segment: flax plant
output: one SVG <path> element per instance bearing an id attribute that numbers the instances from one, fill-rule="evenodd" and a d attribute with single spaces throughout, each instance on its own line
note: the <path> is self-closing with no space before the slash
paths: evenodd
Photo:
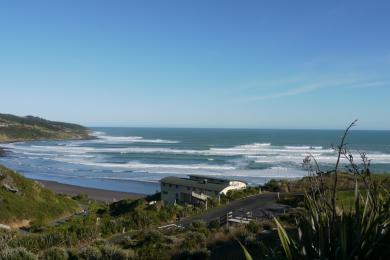
<path id="1" fill-rule="evenodd" d="M 279 238 L 287 259 L 384 259 L 390 255 L 389 247 L 390 243 L 390 236 L 389 232 L 390 224 L 389 191 L 373 181 L 370 169 L 370 161 L 364 153 L 360 153 L 360 164 L 356 163 L 353 154 L 348 150 L 346 141 L 347 135 L 356 122 L 355 120 L 345 131 L 339 145 L 335 148 L 337 152 L 337 158 L 334 170 L 322 172 L 314 156 L 310 155 L 304 160 L 304 164 L 310 175 L 310 188 L 305 193 L 304 210 L 296 216 L 297 235 L 287 231 L 275 217 Z M 337 205 L 338 181 L 341 167 L 340 163 L 343 158 L 348 162 L 345 171 L 354 176 L 355 183 L 354 200 L 354 205 L 348 209 Z"/>
<path id="2" fill-rule="evenodd" d="M 307 156 L 303 161 L 303 166 L 309 173 L 310 184 L 304 195 L 304 203 L 303 210 L 298 211 L 296 217 L 296 228 L 287 230 L 278 219 L 274 217 L 281 245 L 287 259 L 387 259 L 390 255 L 390 196 L 389 191 L 373 180 L 370 170 L 370 162 L 365 153 L 360 153 L 360 163 L 355 162 L 354 156 L 348 149 L 346 140 L 351 128 L 357 123 L 356 119 L 346 129 L 338 146 L 334 148 L 337 153 L 337 160 L 332 170 L 322 171 L 317 161 L 313 155 Z M 354 195 L 354 203 L 348 208 L 337 205 L 337 198 L 339 190 L 339 174 L 348 174 L 354 177 L 355 184 Z M 249 252 L 240 244 L 244 250 L 246 259 L 251 259 Z M 340 163 L 344 159 L 348 165 Z M 339 170 L 345 165 L 345 170 Z"/>

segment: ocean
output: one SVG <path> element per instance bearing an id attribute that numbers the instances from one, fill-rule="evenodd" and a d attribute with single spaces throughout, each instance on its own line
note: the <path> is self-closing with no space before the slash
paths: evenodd
<path id="1" fill-rule="evenodd" d="M 324 168 L 330 168 L 337 158 L 331 145 L 337 145 L 343 132 L 339 130 L 268 130 L 246 129 L 188 129 L 154 128 L 90 128 L 97 138 L 93 140 L 45 141 L 22 142 L 0 145 L 9 151 L 8 156 L 0 159 L 0 163 L 17 171 L 30 178 L 56 181 L 75 185 L 146 194 L 150 194 L 159 190 L 159 179 L 169 175 L 184 177 L 189 174 L 198 174 L 243 180 L 252 185 L 260 185 L 273 178 L 299 178 L 308 174 L 302 167 L 302 161 L 309 153 L 313 154 Z M 390 172 L 390 131 L 356 131 L 351 131 L 347 141 L 352 152 L 356 155 L 364 151 L 372 161 L 372 172 Z"/>

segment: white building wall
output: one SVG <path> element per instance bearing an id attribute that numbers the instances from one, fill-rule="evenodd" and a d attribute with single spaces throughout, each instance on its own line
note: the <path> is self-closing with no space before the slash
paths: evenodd
<path id="1" fill-rule="evenodd" d="M 243 182 L 237 181 L 230 181 L 229 184 L 229 186 L 222 190 L 221 193 L 221 194 L 225 194 L 226 195 L 228 191 L 232 190 L 236 190 L 245 189 L 247 186 L 247 184 Z"/>

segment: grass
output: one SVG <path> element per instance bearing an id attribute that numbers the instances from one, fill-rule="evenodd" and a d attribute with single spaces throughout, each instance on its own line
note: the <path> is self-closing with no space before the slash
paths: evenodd
<path id="1" fill-rule="evenodd" d="M 14 225 L 23 221 L 32 223 L 33 224 L 44 224 L 68 214 L 72 214 L 79 209 L 78 203 L 70 198 L 65 196 L 55 194 L 49 190 L 43 187 L 39 183 L 27 179 L 19 174 L 0 165 L 0 173 L 2 177 L 0 177 L 0 223 Z M 16 193 L 8 190 L 1 185 L 1 180 L 6 180 L 11 186 L 19 190 Z"/>
<path id="2" fill-rule="evenodd" d="M 86 128 L 79 125 L 60 122 L 51 121 L 36 117 L 29 116 L 25 117 L 20 117 L 12 115 L 0 114 L 0 124 L 4 126 L 0 126 L 0 142 L 6 142 L 28 140 L 60 139 L 72 139 L 89 138 L 88 131 Z"/>
<path id="3" fill-rule="evenodd" d="M 279 192 L 286 192 L 301 193 L 310 190 L 310 178 L 314 177 L 305 177 L 298 180 L 271 180 L 263 185 L 263 189 L 268 191 Z M 338 177 L 337 190 L 342 191 L 354 190 L 355 186 L 355 179 L 352 174 L 343 173 L 339 173 Z M 390 174 L 371 174 L 372 182 L 385 188 L 390 189 Z M 324 182 L 330 186 L 333 180 L 333 175 L 329 175 L 327 176 L 323 176 Z M 360 188 L 364 188 L 364 183 L 360 179 L 358 183 Z"/>

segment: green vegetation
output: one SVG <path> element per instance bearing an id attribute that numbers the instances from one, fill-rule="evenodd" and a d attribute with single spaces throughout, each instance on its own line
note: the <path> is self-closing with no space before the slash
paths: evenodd
<path id="1" fill-rule="evenodd" d="M 286 255 L 288 259 L 303 259 L 301 258 L 313 259 L 380 259 L 389 254 L 388 244 L 390 243 L 390 234 L 389 230 L 390 220 L 390 198 L 388 190 L 381 188 L 371 188 L 368 186 L 365 192 L 361 193 L 357 184 L 352 197 L 350 192 L 337 192 L 333 195 L 332 190 L 328 189 L 317 193 L 307 193 L 305 197 L 304 210 L 299 212 L 296 216 L 297 228 L 299 233 L 298 237 L 288 233 L 280 222 L 275 219 L 278 226 L 279 236 Z M 334 205 L 332 201 L 336 197 L 338 201 Z"/>
<path id="2" fill-rule="evenodd" d="M 230 201 L 231 201 L 247 197 L 255 195 L 260 193 L 260 189 L 255 187 L 247 187 L 247 188 L 239 190 L 232 190 L 228 191 L 226 195 L 223 194 L 221 197 L 221 203 L 224 204 Z"/>
<path id="3" fill-rule="evenodd" d="M 273 180 L 263 186 L 261 190 L 281 192 L 279 202 L 290 205 L 293 209 L 275 219 L 264 218 L 252 220 L 246 225 L 223 225 L 216 219 L 207 224 L 200 221 L 191 223 L 188 227 L 174 227 L 167 225 L 185 217 L 199 215 L 205 212 L 205 208 L 188 206 L 172 205 L 164 206 L 160 201 L 160 194 L 136 200 L 123 200 L 109 204 L 89 201 L 86 195 L 80 194 L 72 199 L 50 194 L 58 199 L 68 199 L 70 204 L 80 202 L 88 205 L 87 213 L 74 215 L 62 223 L 55 225 L 45 225 L 38 222 L 24 234 L 11 230 L 0 229 L 0 259 L 175 259 L 287 259 L 383 259 L 390 254 L 388 246 L 390 242 L 390 178 L 385 175 L 373 175 L 368 169 L 368 160 L 362 155 L 363 164 L 356 165 L 342 143 L 339 153 L 350 159 L 351 166 L 348 173 L 341 173 L 336 165 L 334 172 L 323 172 L 316 168 L 310 168 L 310 176 L 299 180 L 287 181 Z M 1 196 L 4 191 L 15 200 L 15 196 L 22 196 L 23 192 L 31 191 L 30 196 L 43 196 L 43 202 L 52 201 L 44 191 L 36 192 L 34 182 L 27 180 L 4 168 L 0 168 L 8 174 L 3 174 Z M 217 207 L 235 200 L 260 193 L 260 188 L 249 188 L 241 191 L 232 191 L 221 197 L 221 201 L 209 200 L 209 207 Z M 15 215 L 29 212 L 58 212 L 48 206 L 36 205 L 30 209 L 13 209 Z M 8 209 L 0 211 L 0 216 L 5 215 Z M 70 205 L 61 201 L 59 205 Z M 314 163 L 307 158 L 306 163 Z M 29 207 L 24 201 L 24 207 Z"/>
<path id="4" fill-rule="evenodd" d="M 313 180 L 312 176 L 308 176 L 302 178 L 298 180 L 277 180 L 273 179 L 266 183 L 262 187 L 264 191 L 281 192 L 302 193 L 311 189 L 312 182 Z M 350 191 L 355 189 L 355 181 L 357 181 L 359 188 L 364 189 L 365 184 L 362 178 L 357 180 L 354 176 L 349 173 L 343 172 L 339 172 L 337 182 L 337 191 Z M 371 174 L 371 179 L 374 185 L 381 186 L 387 189 L 390 189 L 390 174 Z M 321 176 L 323 184 L 329 187 L 334 183 L 334 174 L 325 174 Z"/>
<path id="5" fill-rule="evenodd" d="M 60 122 L 55 122 L 32 116 L 21 117 L 5 114 L 0 114 L 0 142 L 24 141 L 29 140 L 46 140 L 51 139 L 55 140 L 70 139 L 81 139 L 90 138 L 88 129 L 79 125 Z"/>
<path id="6" fill-rule="evenodd" d="M 49 190 L 45 188 L 38 182 L 29 180 L 15 172 L 8 169 L 0 165 L 0 223 L 15 226 L 22 226 L 34 224 L 38 225 L 48 222 L 65 215 L 74 213 L 79 207 L 77 202 L 68 197 L 54 194 Z"/>
<path id="7" fill-rule="evenodd" d="M 211 255 L 213 249 L 221 241 L 223 247 L 229 247 L 229 243 L 234 242 L 234 234 L 241 234 L 249 232 L 257 232 L 263 228 L 260 224 L 252 223 L 247 227 L 222 228 L 217 220 L 207 225 L 203 222 L 195 222 L 185 229 L 178 228 L 170 229 L 158 229 L 157 227 L 174 222 L 178 219 L 201 213 L 205 209 L 194 207 L 185 207 L 177 205 L 162 206 L 161 202 L 151 203 L 149 202 L 157 200 L 161 197 L 157 194 L 143 199 L 133 200 L 123 200 L 109 204 L 94 202 L 88 206 L 88 214 L 75 215 L 64 223 L 53 226 L 37 225 L 26 234 L 20 234 L 13 231 L 0 230 L 0 247 L 8 252 L 23 249 L 23 253 L 27 253 L 39 259 L 208 259 Z M 237 198 L 257 192 L 259 189 L 249 189 L 236 194 L 233 192 L 229 193 L 230 199 Z M 87 201 L 84 195 L 79 195 L 77 199 Z"/>
<path id="8" fill-rule="evenodd" d="M 28 234 L 19 234 L 13 231 L 0 230 L 0 247 L 8 254 L 24 254 L 32 259 L 175 259 L 218 259 L 229 258 L 244 259 L 245 256 L 237 240 L 244 246 L 253 259 L 267 258 L 278 259 L 284 259 L 283 248 L 274 229 L 276 225 L 271 219 L 260 219 L 243 226 L 221 226 L 218 220 L 212 221 L 207 225 L 203 222 L 195 222 L 183 229 L 158 229 L 157 227 L 174 222 L 180 218 L 200 213 L 203 209 L 192 207 L 184 207 L 176 205 L 164 206 L 159 202 L 155 204 L 150 202 L 159 197 L 155 195 L 147 198 L 135 200 L 124 200 L 109 204 L 94 202 L 89 205 L 88 214 L 74 216 L 62 224 L 31 229 Z M 295 237 L 294 233 L 296 229 L 295 220 L 303 208 L 298 207 L 296 211 L 280 218 L 287 233 L 292 235 L 290 241 Z M 247 191 L 240 194 L 253 193 Z M 349 192 L 345 195 L 349 200 Z M 85 196 L 80 196 L 85 200 Z"/>
<path id="9" fill-rule="evenodd" d="M 360 154 L 361 163 L 357 164 L 352 153 L 348 149 L 346 145 L 346 138 L 350 129 L 355 125 L 356 120 L 346 130 L 337 149 L 338 153 L 334 170 L 328 171 L 322 171 L 313 156 L 308 156 L 304 161 L 304 166 L 308 169 L 310 176 L 301 182 L 305 193 L 302 208 L 296 210 L 294 216 L 296 224 L 292 226 L 281 223 L 281 219 L 274 219 L 276 224 L 281 245 L 287 259 L 383 259 L 390 254 L 389 243 L 390 245 L 390 195 L 387 180 L 383 181 L 383 176 L 376 176 L 369 171 L 370 161 L 364 153 Z M 339 170 L 341 158 L 345 158 L 349 163 L 347 167 L 348 173 L 341 175 Z M 267 186 L 273 189 L 287 186 L 274 181 Z M 252 259 L 246 247 L 242 246 L 247 259 Z M 351 185 L 351 178 L 354 184 L 354 189 L 348 191 L 344 190 Z"/>

